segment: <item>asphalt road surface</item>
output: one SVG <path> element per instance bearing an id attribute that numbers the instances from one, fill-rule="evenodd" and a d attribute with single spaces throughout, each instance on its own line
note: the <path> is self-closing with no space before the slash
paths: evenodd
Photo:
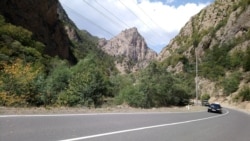
<path id="1" fill-rule="evenodd" d="M 250 141 L 250 115 L 240 112 L 234 110 L 224 109 L 223 114 L 207 113 L 206 111 L 189 113 L 123 113 L 97 114 L 47 115 L 14 115 L 10 116 L 6 115 L 0 115 L 0 141 Z"/>

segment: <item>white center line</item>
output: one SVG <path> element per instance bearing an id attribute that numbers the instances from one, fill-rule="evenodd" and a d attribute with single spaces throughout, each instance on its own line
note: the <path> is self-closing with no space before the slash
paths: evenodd
<path id="1" fill-rule="evenodd" d="M 230 113 L 229 112 L 228 110 L 225 114 L 215 116 L 204 118 L 192 120 L 185 121 L 172 123 L 166 124 L 157 125 L 145 127 L 130 129 L 118 131 L 110 132 L 99 134 L 87 136 L 80 137 L 68 139 L 60 140 L 58 141 L 76 141 L 88 139 L 93 138 L 105 136 L 117 134 L 123 133 L 136 131 L 148 129 L 163 127 L 169 126 L 182 124 L 194 122 L 206 120 L 220 117 L 224 116 Z"/>

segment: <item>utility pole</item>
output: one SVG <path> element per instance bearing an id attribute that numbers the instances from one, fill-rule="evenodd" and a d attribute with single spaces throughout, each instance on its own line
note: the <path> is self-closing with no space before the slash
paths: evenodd
<path id="1" fill-rule="evenodd" d="M 198 105 L 198 63 L 197 50 L 196 52 L 197 48 L 195 48 L 195 52 L 196 64 L 196 75 L 195 79 L 196 89 L 196 105 Z"/>

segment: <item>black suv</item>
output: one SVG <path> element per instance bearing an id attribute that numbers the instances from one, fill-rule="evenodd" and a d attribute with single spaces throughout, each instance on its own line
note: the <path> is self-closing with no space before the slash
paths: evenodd
<path id="1" fill-rule="evenodd" d="M 213 112 L 220 113 L 221 115 L 222 111 L 222 108 L 220 104 L 213 103 L 209 105 L 208 108 L 208 112 Z"/>

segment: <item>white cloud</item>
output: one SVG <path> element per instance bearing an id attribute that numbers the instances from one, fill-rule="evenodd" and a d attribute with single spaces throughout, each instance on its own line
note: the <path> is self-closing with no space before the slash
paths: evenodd
<path id="1" fill-rule="evenodd" d="M 166 0 L 166 3 L 172 3 L 176 0 Z"/>
<path id="2" fill-rule="evenodd" d="M 105 0 L 60 0 L 60 1 L 71 19 L 75 22 L 79 29 L 84 29 L 88 31 L 93 35 L 104 38 L 109 39 L 118 34 L 123 30 L 127 28 L 136 27 L 139 31 L 141 35 L 145 38 L 147 43 L 149 47 L 158 52 L 160 52 L 162 48 L 166 46 L 171 39 L 176 35 L 177 35 L 179 31 L 192 16 L 197 13 L 209 3 L 199 4 L 189 3 L 182 5 L 178 7 L 172 6 L 167 5 L 160 1 L 154 2 L 147 0 Z M 168 3 L 173 2 L 173 0 L 167 0 Z"/>

